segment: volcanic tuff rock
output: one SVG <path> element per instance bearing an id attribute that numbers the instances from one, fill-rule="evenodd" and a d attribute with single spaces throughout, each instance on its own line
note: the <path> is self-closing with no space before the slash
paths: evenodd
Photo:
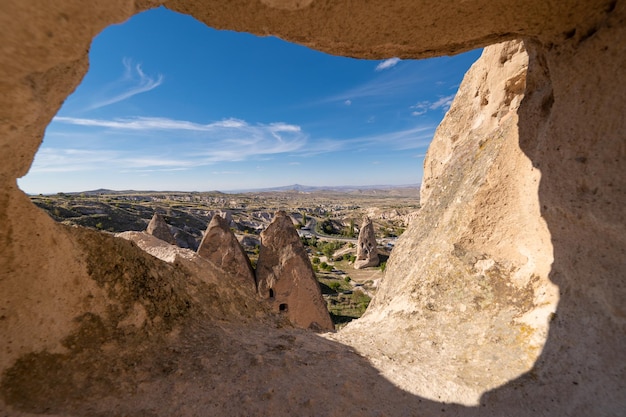
<path id="1" fill-rule="evenodd" d="M 354 269 L 360 269 L 379 265 L 379 259 L 377 249 L 377 243 L 373 223 L 369 217 L 365 217 L 362 222 L 358 238 L 356 259 L 354 263 Z"/>
<path id="2" fill-rule="evenodd" d="M 209 224 L 197 252 L 200 256 L 209 260 L 226 271 L 232 276 L 247 284 L 255 287 L 255 281 L 254 272 L 248 257 L 234 234 L 230 228 L 227 220 L 217 214 L 214 215 Z"/>
<path id="3" fill-rule="evenodd" d="M 157 238 L 173 245 L 176 245 L 176 240 L 171 232 L 169 227 L 163 218 L 159 213 L 154 213 L 154 214 L 147 227 L 146 232 L 151 235 L 155 236 Z"/>
<path id="4" fill-rule="evenodd" d="M 452 416 L 621 415 L 626 407 L 626 355 L 624 261 L 626 255 L 625 182 L 626 83 L 622 81 L 626 60 L 626 3 L 620 0 L 438 1 L 351 2 L 341 1 L 121 0 L 89 3 L 79 0 L 4 0 L 0 9 L 0 301 L 0 410 L 3 415 L 199 415 L 345 415 L 443 415 Z M 164 263 L 129 243 L 97 232 L 61 226 L 32 205 L 15 181 L 27 173 L 47 125 L 86 74 L 91 40 L 105 28 L 162 3 L 172 10 L 192 15 L 210 27 L 276 36 L 334 54 L 363 58 L 421 58 L 455 53 L 514 39 L 524 39 L 528 65 L 525 77 L 512 64 L 526 65 L 523 51 L 509 43 L 488 49 L 473 73 L 485 76 L 478 89 L 458 93 L 468 107 L 452 106 L 449 121 L 458 120 L 461 127 L 442 127 L 426 162 L 425 207 L 399 239 L 379 295 L 364 318 L 336 335 L 368 356 L 366 361 L 346 347 L 254 314 L 265 306 L 244 294 L 231 280 L 187 267 L 184 262 Z M 381 374 L 389 376 L 415 396 L 389 383 Z M 480 406 L 459 406 L 448 401 L 474 403 L 480 395 Z M 470 346 L 463 348 L 457 341 L 464 337 Z M 559 299 L 555 310 L 555 285 Z"/>
<path id="5" fill-rule="evenodd" d="M 291 219 L 284 211 L 280 211 L 275 214 L 273 221 L 261 234 L 261 245 L 256 268 L 256 277 L 259 295 L 270 303 L 274 311 L 284 313 L 292 323 L 300 327 L 318 330 L 333 330 L 334 327 L 324 301 L 322 297 L 320 287 L 305 249 L 299 237 Z"/>
<path id="6" fill-rule="evenodd" d="M 343 337 L 357 336 L 366 327 L 370 343 L 362 348 L 364 353 L 379 348 L 396 362 L 384 367 L 389 378 L 404 386 L 407 380 L 422 379 L 421 388 L 412 392 L 431 398 L 477 404 L 482 393 L 472 381 L 481 380 L 481 386 L 495 387 L 529 370 L 540 353 L 539 347 L 546 341 L 549 318 L 556 310 L 558 291 L 548 278 L 553 257 L 548 231 L 540 215 L 536 195 L 539 182 L 539 172 L 519 147 L 518 110 L 524 98 L 529 57 L 523 42 L 516 41 L 485 48 L 482 56 L 467 73 L 452 105 L 436 132 L 426 158 L 419 215 L 397 242 L 388 262 L 386 273 L 370 310 L 359 323 L 349 327 Z M 400 331 L 420 349 L 418 354 L 402 358 L 406 344 L 394 344 L 392 334 Z M 398 316 L 393 327 L 389 326 L 389 315 L 412 312 Z M 452 367 L 442 369 L 440 361 L 445 359 Z M 416 360 L 413 366 L 405 362 L 400 370 L 398 362 Z M 399 261 L 408 258 L 415 260 L 410 263 Z M 508 220 L 503 223 L 493 222 L 500 218 Z M 372 336 L 370 332 L 375 328 L 380 330 Z M 485 355 L 491 358 L 486 364 Z"/>

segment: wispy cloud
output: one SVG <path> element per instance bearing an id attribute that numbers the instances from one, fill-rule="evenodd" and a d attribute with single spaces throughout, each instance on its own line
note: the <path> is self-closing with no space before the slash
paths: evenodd
<path id="1" fill-rule="evenodd" d="M 376 66 L 375 71 L 380 71 L 385 70 L 391 68 L 395 66 L 401 61 L 399 58 L 395 57 L 386 60 L 380 63 Z"/>
<path id="2" fill-rule="evenodd" d="M 327 103 L 334 103 L 338 102 L 346 104 L 348 100 L 352 105 L 356 99 L 375 99 L 378 103 L 383 97 L 387 100 L 396 100 L 400 97 L 414 91 L 425 82 L 428 75 L 417 71 L 412 66 L 407 66 L 394 71 L 384 71 L 376 75 L 370 80 L 341 92 L 331 95 L 320 100 L 309 103 L 309 105 L 317 105 Z"/>
<path id="3" fill-rule="evenodd" d="M 417 149 L 425 151 L 430 143 L 434 134 L 435 126 L 418 126 L 407 129 L 369 136 L 364 136 L 346 139 L 317 139 L 307 144 L 306 148 L 300 150 L 299 154 L 306 156 L 312 156 L 326 153 L 343 151 L 348 150 L 354 152 L 361 152 L 366 150 L 379 149 L 398 151 Z"/>
<path id="4" fill-rule="evenodd" d="M 107 106 L 127 99 L 138 94 L 150 91 L 162 84 L 163 80 L 163 75 L 159 74 L 155 76 L 150 76 L 145 74 L 140 64 L 134 64 L 131 59 L 125 58 L 122 62 L 125 69 L 123 76 L 120 80 L 114 82 L 110 89 L 120 91 L 114 92 L 112 96 L 101 99 L 90 105 L 87 109 L 91 110 Z"/>
<path id="5" fill-rule="evenodd" d="M 441 97 L 437 100 L 433 102 L 429 101 L 421 101 L 409 108 L 413 110 L 411 114 L 414 116 L 422 115 L 426 113 L 430 110 L 444 109 L 442 110 L 446 111 L 449 109 L 453 101 L 455 94 Z"/>
<path id="6" fill-rule="evenodd" d="M 434 110 L 440 108 L 442 108 L 446 110 L 450 107 L 455 96 L 455 94 L 454 94 L 447 96 L 439 98 L 439 99 L 430 105 L 430 109 Z"/>
<path id="7" fill-rule="evenodd" d="M 151 117 L 116 118 L 111 120 L 68 117 L 57 116 L 52 120 L 55 122 L 81 126 L 129 130 L 179 130 L 202 131 L 211 131 L 217 129 L 236 129 L 248 127 L 246 122 L 236 119 L 227 119 L 207 124 L 201 124 L 188 121 L 165 118 Z M 277 130 L 299 130 L 299 127 L 282 124 L 268 125 Z"/>
<path id="8" fill-rule="evenodd" d="M 97 119 L 66 117 L 55 117 L 48 131 L 49 137 L 58 137 L 66 146 L 53 148 L 43 147 L 33 167 L 33 172 L 52 172 L 92 170 L 104 167 L 122 170 L 177 170 L 209 165 L 221 162 L 241 161 L 279 154 L 298 152 L 305 147 L 308 137 L 299 126 L 281 122 L 265 124 L 252 124 L 236 119 L 229 119 L 203 124 L 185 120 L 145 117 L 106 119 Z M 106 149 L 110 147 L 118 149 L 101 151 L 93 148 Z"/>

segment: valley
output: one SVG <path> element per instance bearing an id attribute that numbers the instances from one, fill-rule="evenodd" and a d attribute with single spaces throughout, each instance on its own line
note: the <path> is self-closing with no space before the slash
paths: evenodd
<path id="1" fill-rule="evenodd" d="M 378 189 L 303 189 L 285 187 L 285 189 L 239 193 L 207 192 L 153 192 L 97 190 L 88 192 L 30 196 L 33 203 L 45 211 L 57 222 L 100 230 L 104 233 L 113 234 L 129 231 L 144 231 L 154 213 L 159 213 L 169 226 L 179 247 L 196 251 L 211 218 L 217 214 L 225 219 L 255 267 L 260 247 L 260 233 L 270 224 L 276 211 L 283 210 L 289 214 L 301 238 L 320 284 L 321 290 L 336 328 L 340 327 L 363 314 L 383 275 L 386 262 L 395 243 L 419 208 L 419 187 L 405 187 Z M 380 262 L 379 266 L 355 270 L 356 244 L 362 221 L 366 217 L 370 218 L 374 227 Z"/>

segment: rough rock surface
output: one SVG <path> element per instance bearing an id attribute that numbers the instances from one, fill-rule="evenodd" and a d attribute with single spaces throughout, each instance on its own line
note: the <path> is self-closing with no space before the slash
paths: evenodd
<path id="1" fill-rule="evenodd" d="M 360 269 L 379 265 L 379 258 L 377 250 L 377 243 L 373 223 L 369 217 L 365 217 L 361 225 L 358 238 L 356 259 L 354 263 L 354 269 Z"/>
<path id="2" fill-rule="evenodd" d="M 197 252 L 202 257 L 211 261 L 244 284 L 256 288 L 254 272 L 249 259 L 239 242 L 230 228 L 228 221 L 219 215 L 214 215 L 207 228 Z"/>
<path id="3" fill-rule="evenodd" d="M 333 330 L 334 328 L 317 280 L 308 256 L 290 217 L 284 211 L 280 211 L 275 214 L 273 221 L 261 234 L 261 244 L 256 269 L 256 276 L 258 292 L 262 298 L 267 299 L 274 311 L 285 314 L 294 325 L 304 328 L 310 328 L 316 330 Z"/>
<path id="4" fill-rule="evenodd" d="M 173 236 L 176 242 L 176 246 L 183 248 L 192 250 L 196 252 L 199 246 L 198 242 L 194 236 L 184 230 L 174 227 L 170 227 L 173 232 Z"/>
<path id="5" fill-rule="evenodd" d="M 276 36 L 334 54 L 366 58 L 418 58 L 454 53 L 523 37 L 529 58 L 522 100 L 516 110 L 511 101 L 520 96 L 515 79 L 502 91 L 479 90 L 480 103 L 511 112 L 508 119 L 481 111 L 483 121 L 470 117 L 489 138 L 480 156 L 464 138 L 468 131 L 449 127 L 450 140 L 459 134 L 459 146 L 439 138 L 440 150 L 432 149 L 427 162 L 424 210 L 412 222 L 393 252 L 381 293 L 364 319 L 338 335 L 370 358 L 358 357 L 350 348 L 289 327 L 285 320 L 255 316 L 265 307 L 220 276 L 212 276 L 207 269 L 163 262 L 125 241 L 91 231 L 60 226 L 35 207 L 16 185 L 16 179 L 26 174 L 50 120 L 87 71 L 89 43 L 103 29 L 161 2 L 149 0 L 115 0 L 85 4 L 83 0 L 5 0 L 0 9 L 0 352 L 0 412 L 4 415 L 244 415 L 451 415 L 464 416 L 621 415 L 626 407 L 626 354 L 624 262 L 626 255 L 626 190 L 624 134 L 626 130 L 626 84 L 622 81 L 626 60 L 626 2 L 620 0 L 495 2 L 485 0 L 368 2 L 305 0 L 230 1 L 170 0 L 165 6 L 191 15 L 213 27 Z M 540 311 L 536 317 L 481 316 L 476 304 L 497 313 L 508 310 L 485 302 L 478 293 L 492 294 L 494 303 L 512 302 L 508 312 Z M 517 303 L 546 296 L 546 311 L 553 308 L 554 285 L 559 297 L 544 344 L 540 306 Z M 462 352 L 452 335 L 469 333 L 478 330 L 466 361 L 446 351 Z M 517 142 L 505 134 L 501 145 L 486 127 L 513 129 L 511 119 L 517 119 Z M 468 291 L 475 296 L 453 323 L 453 301 Z M 494 388 L 495 379 L 524 370 L 534 354 L 539 355 L 529 371 Z M 449 384 L 436 376 L 424 381 L 414 364 L 423 361 L 426 376 L 438 372 L 450 376 Z M 429 251 L 420 239 L 432 242 L 441 233 L 443 252 Z M 515 295 L 531 270 L 540 272 L 518 299 Z M 503 65 L 491 68 L 491 79 L 508 66 L 509 46 L 504 45 Z M 483 212 L 470 226 L 456 220 L 473 217 L 456 211 Z M 472 403 L 481 390 L 480 406 L 451 405 L 440 399 Z M 422 273 L 418 256 L 430 256 L 434 264 Z M 396 372 L 403 391 L 382 377 Z M 537 229 L 514 226 L 520 217 Z M 487 175 L 492 187 L 473 172 L 475 168 Z M 478 158 L 476 165 L 464 163 L 462 155 Z M 455 197 L 471 202 L 467 208 L 455 204 Z M 507 338 L 519 329 L 519 345 Z M 516 231 L 521 232 L 520 250 L 514 244 Z M 480 159 L 493 156 L 493 168 Z M 518 275 L 506 268 L 524 266 Z M 444 225 L 450 218 L 459 230 Z M 542 274 L 547 264 L 549 284 Z M 389 336 L 384 346 L 382 329 Z"/>
<path id="6" fill-rule="evenodd" d="M 176 240 L 169 227 L 163 218 L 159 213 L 154 213 L 146 229 L 146 233 L 147 233 L 157 238 L 173 245 L 176 245 Z"/>
<path id="7" fill-rule="evenodd" d="M 426 158 L 419 217 L 406 232 L 411 239 L 403 238 L 396 244 L 381 286 L 366 317 L 348 329 L 342 338 L 361 337 L 370 339 L 360 350 L 379 359 L 386 375 L 401 386 L 429 398 L 477 405 L 485 388 L 493 388 L 531 369 L 547 336 L 549 319 L 556 309 L 558 290 L 548 278 L 552 261 L 552 247 L 545 221 L 541 218 L 538 199 L 539 172 L 519 147 L 518 110 L 524 96 L 529 55 L 521 41 L 486 47 L 482 56 L 468 72 L 447 115 L 438 128 Z M 407 340 L 411 340 L 416 348 L 406 357 L 407 342 L 395 343 L 389 342 L 400 329 Z M 395 318 L 393 327 L 388 325 L 391 317 Z"/>
<path id="8" fill-rule="evenodd" d="M 623 181 L 601 170 L 621 160 L 604 149 L 616 145 L 602 124 L 583 125 L 588 116 L 604 119 L 617 99 L 610 91 L 605 98 L 595 96 L 585 82 L 572 75 L 588 65 L 602 77 L 611 78 L 610 52 L 592 59 L 581 52 L 569 60 L 570 68 L 554 63 L 559 60 L 530 41 L 506 43 L 486 48 L 480 60 L 468 72 L 446 117 L 437 130 L 426 159 L 420 213 L 395 245 L 380 289 L 365 316 L 336 336 L 367 356 L 397 385 L 429 399 L 480 406 L 484 415 L 521 415 L 534 412 L 549 415 L 584 415 L 597 406 L 603 415 L 614 415 L 626 402 L 621 379 L 626 373 L 626 366 L 614 362 L 625 339 L 617 336 L 625 326 L 615 292 L 625 295 L 618 265 L 624 263 L 624 239 L 616 236 L 624 230 L 624 218 L 613 209 L 611 201 L 623 194 Z M 575 90 L 594 103 L 587 116 L 565 108 L 565 103 L 575 103 Z M 596 249 L 588 247 L 594 229 L 616 246 L 595 240 Z M 584 150 L 584 136 L 601 145 L 592 152 Z M 609 37 L 599 36 L 591 41 L 612 49 Z M 594 173 L 573 181 L 579 169 Z M 589 284 L 597 297 L 582 296 Z M 525 398 L 532 398 L 535 405 L 524 409 Z M 561 126 L 564 113 L 575 118 Z M 572 128 L 583 135 L 572 138 Z M 601 247 L 596 259 L 589 254 Z M 558 401 L 546 400 L 546 395 L 554 395 Z M 591 54 L 591 45 L 581 49 Z"/>

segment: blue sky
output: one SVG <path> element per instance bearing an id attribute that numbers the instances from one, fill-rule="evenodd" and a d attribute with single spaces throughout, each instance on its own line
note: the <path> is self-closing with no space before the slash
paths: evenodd
<path id="1" fill-rule="evenodd" d="M 456 56 L 417 61 L 396 59 L 372 61 L 333 56 L 274 38 L 211 29 L 190 17 L 160 8 L 141 13 L 125 23 L 109 27 L 94 39 L 90 53 L 90 69 L 77 90 L 69 97 L 46 130 L 44 141 L 27 176 L 19 180 L 20 188 L 29 193 L 55 193 L 106 188 L 113 189 L 201 191 L 249 189 L 294 184 L 331 185 L 415 184 L 421 182 L 424 154 L 467 69 L 479 57 L 480 49 Z"/>

